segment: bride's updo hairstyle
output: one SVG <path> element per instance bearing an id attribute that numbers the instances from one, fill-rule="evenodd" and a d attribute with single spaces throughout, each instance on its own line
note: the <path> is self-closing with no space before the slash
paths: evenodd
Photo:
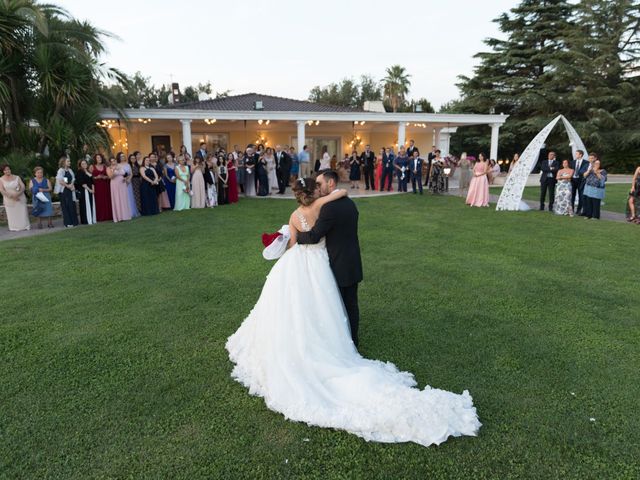
<path id="1" fill-rule="evenodd" d="M 316 182 L 313 178 L 308 177 L 306 178 L 300 178 L 296 180 L 292 190 L 298 203 L 303 206 L 307 206 L 311 204 L 315 200 Z"/>

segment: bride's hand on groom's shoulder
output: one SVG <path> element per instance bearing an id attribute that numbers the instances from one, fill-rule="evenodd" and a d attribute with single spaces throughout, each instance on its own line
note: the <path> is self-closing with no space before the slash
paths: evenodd
<path id="1" fill-rule="evenodd" d="M 348 196 L 348 191 L 345 189 L 337 189 L 333 191 L 333 194 L 337 196 L 342 197 Z"/>

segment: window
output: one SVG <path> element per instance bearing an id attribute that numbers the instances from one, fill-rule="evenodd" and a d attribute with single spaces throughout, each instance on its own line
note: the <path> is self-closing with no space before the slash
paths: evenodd
<path id="1" fill-rule="evenodd" d="M 192 139 L 191 151 L 193 155 L 200 149 L 200 143 L 205 142 L 207 146 L 207 152 L 212 153 L 221 148 L 228 152 L 229 135 L 225 133 L 212 133 L 200 134 L 194 133 L 192 135 Z"/>
<path id="2" fill-rule="evenodd" d="M 309 151 L 312 169 L 316 160 L 322 159 L 322 150 L 323 146 L 327 146 L 327 151 L 332 158 L 335 155 L 338 161 L 341 160 L 341 154 L 340 150 L 341 142 L 341 137 L 329 137 L 305 136 L 305 141 Z M 297 138 L 295 135 L 292 139 L 291 144 L 297 148 Z"/>

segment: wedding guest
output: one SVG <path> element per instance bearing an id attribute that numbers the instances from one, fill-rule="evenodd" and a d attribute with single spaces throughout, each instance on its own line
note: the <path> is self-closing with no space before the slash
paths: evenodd
<path id="1" fill-rule="evenodd" d="M 460 170 L 460 174 L 459 187 L 461 192 L 468 189 L 470 181 L 471 175 L 471 163 L 468 157 L 466 152 L 463 152 L 460 157 L 460 160 L 458 164 Z"/>
<path id="2" fill-rule="evenodd" d="M 182 155 L 185 159 L 185 164 L 188 160 L 188 162 L 191 162 L 191 156 L 187 149 L 185 145 L 182 145 L 180 146 L 179 155 Z M 173 155 L 174 157 L 175 159 L 175 155 Z"/>
<path id="3" fill-rule="evenodd" d="M 213 155 L 209 155 L 205 167 L 204 178 L 207 190 L 207 207 L 214 207 L 218 205 L 217 195 L 217 168 L 215 164 L 215 158 Z"/>
<path id="4" fill-rule="evenodd" d="M 266 163 L 266 167 L 268 178 L 268 191 L 270 195 L 272 191 L 280 189 L 279 184 L 278 174 L 276 166 L 276 159 L 274 155 L 272 147 L 268 147 L 265 151 L 263 158 Z"/>
<path id="5" fill-rule="evenodd" d="M 250 197 L 256 197 L 256 188 L 257 178 L 256 174 L 257 158 L 253 147 L 248 146 L 245 152 L 245 159 L 244 161 L 246 169 L 245 172 L 245 184 L 244 186 L 245 196 Z"/>
<path id="6" fill-rule="evenodd" d="M 336 171 L 338 162 L 337 159 L 337 155 L 333 154 L 331 158 L 330 165 L 331 170 L 332 170 Z"/>
<path id="7" fill-rule="evenodd" d="M 294 147 L 289 147 L 289 156 L 291 160 L 290 183 L 294 183 L 298 177 L 300 171 L 300 167 L 299 156 L 297 155 Z"/>
<path id="8" fill-rule="evenodd" d="M 228 183 L 229 177 L 228 170 L 225 163 L 224 158 L 220 158 L 218 162 L 218 183 L 217 187 L 218 195 L 218 205 L 226 205 L 228 202 Z M 268 183 L 260 186 L 261 191 L 265 194 L 261 196 L 267 196 L 266 190 L 266 186 Z M 260 162 L 265 162 L 264 156 L 262 157 Z M 266 169 L 264 175 L 266 177 Z M 265 179 L 259 181 L 267 180 Z M 262 190 L 264 187 L 264 191 Z"/>
<path id="9" fill-rule="evenodd" d="M 175 206 L 176 186 L 176 177 L 175 173 L 176 165 L 173 152 L 168 152 L 166 158 L 166 162 L 163 169 L 161 177 L 167 196 L 169 203 L 169 208 L 173 210 Z"/>
<path id="10" fill-rule="evenodd" d="M 328 148 L 325 144 L 322 148 L 322 156 L 320 160 L 319 171 L 327 170 L 331 168 L 331 158 L 328 152 Z"/>
<path id="11" fill-rule="evenodd" d="M 595 153 L 589 156 L 594 158 L 591 163 L 591 167 L 584 175 L 585 179 L 585 183 L 583 195 L 584 207 L 584 217 L 589 218 L 600 219 L 600 210 L 601 202 L 605 195 L 605 186 L 607 179 L 607 174 L 606 170 L 601 168 L 601 161 Z"/>
<path id="12" fill-rule="evenodd" d="M 562 167 L 558 172 L 556 176 L 557 183 L 556 183 L 554 207 L 554 213 L 558 215 L 568 215 L 573 217 L 573 205 L 571 202 L 571 180 L 575 171 L 571 167 L 568 159 L 562 160 Z"/>
<path id="13" fill-rule="evenodd" d="M 438 148 L 435 152 L 435 156 L 432 160 L 430 186 L 432 193 L 436 194 L 440 194 L 444 192 L 446 187 L 445 181 L 444 168 L 445 164 L 441 156 L 441 152 Z"/>
<path id="14" fill-rule="evenodd" d="M 93 163 L 90 168 L 94 183 L 94 196 L 96 207 L 96 218 L 98 222 L 105 221 L 111 221 L 113 218 L 112 211 L 110 185 L 110 178 L 107 172 L 107 167 L 104 161 L 104 157 L 99 153 L 94 155 L 93 159 Z"/>
<path id="15" fill-rule="evenodd" d="M 582 215 L 583 201 L 583 194 L 585 183 L 585 179 L 584 175 L 590 167 L 589 161 L 583 158 L 585 153 L 581 150 L 576 150 L 576 157 L 572 165 L 573 175 L 571 181 L 572 187 L 571 206 L 575 206 L 576 195 L 578 198 L 578 204 L 575 213 L 578 215 Z"/>
<path id="16" fill-rule="evenodd" d="M 42 167 L 38 166 L 34 168 L 34 176 L 30 181 L 28 187 L 32 194 L 32 215 L 38 218 L 38 228 L 43 229 L 42 219 L 47 217 L 49 229 L 54 227 L 52 220 L 53 212 L 52 200 L 51 198 L 52 186 L 49 180 L 44 175 L 44 171 Z"/>
<path id="17" fill-rule="evenodd" d="M 132 174 L 131 187 L 132 187 L 137 211 L 141 212 L 141 204 L 140 189 L 142 181 L 140 174 L 140 169 L 142 166 L 142 154 L 138 151 L 137 151 L 129 155 L 128 162 L 131 168 Z"/>
<path id="18" fill-rule="evenodd" d="M 419 152 L 417 148 L 413 148 L 413 158 L 411 159 L 410 170 L 410 174 L 412 189 L 412 193 L 417 194 L 416 182 L 421 196 L 423 194 L 422 173 L 423 163 L 423 159 L 419 157 Z"/>
<path id="19" fill-rule="evenodd" d="M 240 151 L 236 150 L 238 146 L 234 144 L 234 149 L 233 153 L 235 165 L 236 165 L 237 171 L 236 175 L 237 177 L 236 181 L 241 193 L 244 193 L 245 175 L 246 169 L 245 162 L 245 158 Z M 206 169 L 206 162 L 205 167 Z"/>
<path id="20" fill-rule="evenodd" d="M 278 184 L 278 194 L 282 195 L 286 192 L 286 188 L 289 186 L 289 182 L 291 166 L 291 159 L 286 151 L 287 146 L 283 152 L 281 145 L 277 144 L 275 151 L 275 161 Z"/>
<path id="21" fill-rule="evenodd" d="M 54 193 L 58 193 L 60 200 L 60 204 L 63 216 L 63 223 L 65 227 L 70 228 L 78 225 L 78 220 L 75 201 L 75 175 L 71 168 L 71 161 L 67 156 L 61 156 L 59 163 L 59 168 L 56 177 L 56 183 L 54 187 Z"/>
<path id="22" fill-rule="evenodd" d="M 487 176 L 489 172 L 489 165 L 484 154 L 480 153 L 477 161 L 473 168 L 473 176 L 471 180 L 466 200 L 466 204 L 473 207 L 489 207 L 489 185 Z"/>
<path id="23" fill-rule="evenodd" d="M 270 188 L 269 174 L 267 168 L 267 161 L 264 156 L 259 156 L 257 160 L 256 167 L 256 173 L 258 189 L 258 196 L 266 196 L 270 194 Z M 223 205 L 220 201 L 223 195 L 225 191 L 221 191 L 221 182 L 220 177 L 219 179 L 218 186 L 219 204 Z M 219 177 L 222 173 L 219 169 Z M 226 179 L 223 185 L 226 186 Z"/>
<path id="24" fill-rule="evenodd" d="M 409 175 L 409 160 L 406 154 L 405 148 L 401 147 L 399 151 L 398 155 L 395 160 L 395 167 L 398 178 L 398 192 L 407 192 L 407 187 Z"/>
<path id="25" fill-rule="evenodd" d="M 140 172 L 142 182 L 141 187 L 141 216 L 147 216 L 159 214 L 159 207 L 157 197 L 157 191 L 156 187 L 160 182 L 156 169 L 151 166 L 150 159 L 147 155 L 143 159 L 143 163 Z M 169 155 L 168 153 L 165 168 L 168 165 Z"/>
<path id="26" fill-rule="evenodd" d="M 194 163 L 191 180 L 191 208 L 205 208 L 206 204 L 206 191 L 203 168 L 203 162 L 199 156 L 197 156 L 193 159 Z M 232 153 L 228 155 L 232 157 Z M 235 170 L 234 172 L 234 179 L 235 177 Z M 231 161 L 233 164 L 233 159 Z"/>
<path id="27" fill-rule="evenodd" d="M 384 191 L 385 185 L 387 191 L 391 191 L 392 187 L 392 183 L 394 171 L 395 159 L 393 148 L 383 149 L 384 151 L 382 158 L 383 167 L 381 180 L 380 191 Z"/>
<path id="28" fill-rule="evenodd" d="M 2 194 L 8 225 L 9 231 L 17 231 L 30 230 L 31 226 L 27 206 L 27 200 L 25 194 L 25 185 L 20 177 L 12 174 L 10 166 L 7 164 L 2 165 L 2 177 L 0 177 L 0 194 Z"/>
<path id="29" fill-rule="evenodd" d="M 381 148 L 379 154 L 375 160 L 375 166 L 374 185 L 373 189 L 376 190 L 382 189 L 382 178 L 383 164 L 384 148 Z"/>
<path id="30" fill-rule="evenodd" d="M 640 220 L 638 214 L 638 209 L 640 202 L 640 166 L 636 168 L 632 181 L 628 202 L 628 220 L 636 223 L 640 223 Z"/>
<path id="31" fill-rule="evenodd" d="M 520 158 L 518 153 L 515 153 L 509 167 L 508 174 L 509 172 L 510 174 L 517 164 Z"/>
<path id="32" fill-rule="evenodd" d="M 116 223 L 120 221 L 126 221 L 131 220 L 132 216 L 131 210 L 131 206 L 128 195 L 128 188 L 126 180 L 124 176 L 125 172 L 121 165 L 117 163 L 115 157 L 109 158 L 109 166 L 107 169 L 107 173 L 110 179 L 110 187 L 111 201 L 113 221 Z"/>
<path id="33" fill-rule="evenodd" d="M 365 179 L 365 190 L 374 189 L 374 177 L 375 159 L 375 155 L 372 150 L 371 152 L 370 145 L 367 144 L 363 153 L 361 157 L 361 163 L 363 167 L 363 171 Z"/>
<path id="34" fill-rule="evenodd" d="M 554 151 L 550 151 L 548 154 L 548 158 L 546 161 L 542 161 L 540 167 L 541 172 L 540 183 L 541 187 L 540 198 L 540 210 L 543 211 L 546 197 L 547 189 L 549 192 L 549 200 L 548 207 L 549 211 L 553 211 L 554 197 L 555 192 L 556 176 L 559 169 L 559 165 Z"/>
<path id="35" fill-rule="evenodd" d="M 430 185 L 431 177 L 431 169 L 433 160 L 436 156 L 435 153 L 437 149 L 438 148 L 434 145 L 433 144 L 431 152 L 428 154 L 426 166 L 426 176 L 424 186 L 428 186 Z"/>
<path id="36" fill-rule="evenodd" d="M 490 169 L 489 182 L 491 186 L 495 183 L 495 179 L 501 174 L 501 169 L 499 164 L 493 159 L 490 160 L 491 171 Z"/>
<path id="37" fill-rule="evenodd" d="M 238 191 L 237 178 L 235 173 L 236 169 L 233 159 L 233 155 L 229 154 L 227 156 L 228 186 L 228 204 L 237 203 L 239 198 Z"/>
<path id="38" fill-rule="evenodd" d="M 309 176 L 311 172 L 310 171 L 310 156 L 307 145 L 304 145 L 302 150 L 299 155 L 300 173 L 300 178 L 305 178 Z"/>
<path id="39" fill-rule="evenodd" d="M 132 169 L 130 164 L 126 161 L 124 153 L 120 152 L 116 155 L 117 162 L 124 173 L 123 176 L 125 180 L 128 195 L 129 207 L 131 213 L 131 217 L 134 218 L 140 215 L 137 209 L 132 184 Z"/>
<path id="40" fill-rule="evenodd" d="M 407 149 L 407 155 L 409 159 L 413 159 L 414 157 L 414 152 L 418 152 L 418 155 L 420 155 L 419 149 L 415 146 L 415 141 L 411 138 L 409 142 L 409 146 Z"/>
<path id="41" fill-rule="evenodd" d="M 171 203 L 165 187 L 164 182 L 159 182 L 155 186 L 156 195 L 157 195 L 158 206 L 159 212 L 171 209 Z M 150 163 L 151 167 L 155 169 L 157 174 L 158 178 L 162 178 L 164 174 L 164 165 L 159 161 L 159 157 L 154 151 L 149 154 Z M 165 165 L 166 163 L 166 155 L 165 157 Z M 192 161 L 191 157 L 188 161 Z"/>
<path id="42" fill-rule="evenodd" d="M 96 207 L 95 202 L 95 193 L 92 174 L 88 170 L 88 163 L 84 158 L 78 162 L 78 173 L 75 182 L 75 187 L 79 202 L 80 220 L 81 224 L 89 225 L 97 223 Z"/>
<path id="43" fill-rule="evenodd" d="M 191 196 L 190 195 L 190 174 L 189 169 L 186 164 L 186 158 L 181 154 L 178 158 L 178 164 L 175 169 L 176 182 L 175 201 L 174 211 L 180 211 L 189 209 Z"/>
<path id="44" fill-rule="evenodd" d="M 349 161 L 350 167 L 350 172 L 349 179 L 351 182 L 351 188 L 359 189 L 361 174 L 361 159 L 358 155 L 357 151 L 353 150 Z"/>
<path id="45" fill-rule="evenodd" d="M 206 159 L 207 157 L 207 147 L 206 142 L 201 142 L 199 148 L 199 150 L 195 153 L 194 158 L 199 158 L 203 163 Z"/>

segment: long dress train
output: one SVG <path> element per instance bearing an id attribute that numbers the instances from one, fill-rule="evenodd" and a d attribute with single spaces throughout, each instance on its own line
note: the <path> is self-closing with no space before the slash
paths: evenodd
<path id="1" fill-rule="evenodd" d="M 316 245 L 295 245 L 284 254 L 271 270 L 256 305 L 237 331 L 228 339 L 226 347 L 235 366 L 231 375 L 248 388 L 250 394 L 263 397 L 268 408 L 281 413 L 288 419 L 322 427 L 343 429 L 370 441 L 387 442 L 415 442 L 426 446 L 443 442 L 450 436 L 476 435 L 480 425 L 472 399 L 466 390 L 460 395 L 429 387 L 419 390 L 411 372 L 401 372 L 392 363 L 366 359 L 359 355 L 352 342 L 346 312 L 330 266 L 324 240 Z"/>

